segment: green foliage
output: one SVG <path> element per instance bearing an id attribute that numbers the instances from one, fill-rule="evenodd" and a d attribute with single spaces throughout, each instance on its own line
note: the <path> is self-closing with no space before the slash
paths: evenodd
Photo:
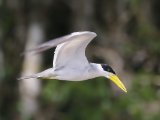
<path id="1" fill-rule="evenodd" d="M 136 120 L 151 120 L 155 118 L 155 117 L 159 117 L 158 114 L 160 111 L 160 109 L 155 112 L 154 113 L 150 112 L 150 108 L 154 102 L 158 100 L 155 89 L 153 88 L 152 83 L 154 79 L 153 75 L 149 75 L 146 73 L 142 73 L 136 75 L 132 82 L 133 86 L 131 90 L 130 88 L 127 94 L 123 93 L 120 95 L 116 96 L 114 92 L 110 89 L 108 80 L 102 78 L 98 78 L 93 80 L 80 82 L 71 82 L 51 80 L 46 83 L 42 92 L 42 98 L 44 103 L 49 104 L 54 104 L 55 109 L 57 109 L 59 113 L 63 114 L 63 119 L 66 120 L 86 120 L 90 119 L 95 120 L 103 120 L 107 119 L 112 120 L 131 120 L 129 119 Z"/>
<path id="2" fill-rule="evenodd" d="M 46 29 L 46 37 L 57 36 L 63 33 L 68 33 L 74 30 L 84 30 L 84 28 L 90 28 L 98 33 L 99 37 L 94 46 L 98 43 L 99 47 L 103 42 L 105 47 L 111 41 L 114 43 L 108 45 L 109 47 L 116 46 L 112 37 L 118 41 L 118 47 L 113 48 L 118 51 L 119 44 L 123 44 L 122 49 L 122 62 L 129 71 L 132 76 L 127 82 L 131 85 L 125 85 L 129 88 L 127 95 L 120 90 L 116 91 L 110 86 L 111 81 L 101 78 L 97 78 L 92 80 L 77 82 L 50 80 L 43 81 L 43 85 L 38 103 L 39 111 L 45 118 L 48 114 L 56 118 L 55 120 L 160 120 L 160 105 L 159 78 L 160 68 L 159 64 L 160 52 L 160 42 L 159 29 L 155 24 L 153 19 L 159 20 L 160 17 L 155 15 L 151 8 L 154 8 L 155 1 L 142 1 L 138 0 L 120 1 L 109 1 L 101 0 L 92 5 L 91 1 L 83 2 L 72 2 L 68 4 L 65 0 L 60 0 L 60 2 L 54 1 L 49 2 L 40 0 L 32 2 L 28 0 L 17 1 L 11 0 L 6 1 L 4 0 L 0 0 L 0 27 L 0 49 L 3 54 L 2 59 L 3 57 L 5 69 L 0 74 L 0 94 L 0 120 L 7 120 L 20 118 L 18 111 L 23 111 L 20 101 L 20 94 L 18 91 L 18 83 L 16 79 L 21 72 L 22 64 L 23 61 L 18 59 L 24 59 L 19 57 L 19 53 L 25 48 L 26 39 L 28 38 L 28 30 L 30 23 L 38 21 L 38 22 L 42 22 Z M 144 57 L 142 60 L 137 62 L 136 55 L 140 51 L 144 52 L 147 55 L 137 57 L 139 58 Z M 142 64 L 138 70 L 134 70 L 133 65 Z M 108 38 L 107 33 L 112 33 L 111 40 L 107 40 Z M 159 9 L 156 8 L 155 12 L 159 13 Z M 119 31 L 121 35 L 126 37 L 122 37 L 116 32 Z M 44 58 L 49 59 L 50 53 L 49 56 L 45 56 Z M 80 3 L 78 8 L 76 3 Z M 114 19 L 116 18 L 116 23 L 114 24 Z M 125 31 L 124 28 L 130 29 Z M 112 28 L 110 32 L 108 28 Z M 116 52 L 121 56 L 120 52 Z M 34 115 L 30 117 L 34 119 Z M 114 18 L 113 20 L 112 16 L 116 17 Z M 53 120 L 52 118 L 48 120 Z"/>

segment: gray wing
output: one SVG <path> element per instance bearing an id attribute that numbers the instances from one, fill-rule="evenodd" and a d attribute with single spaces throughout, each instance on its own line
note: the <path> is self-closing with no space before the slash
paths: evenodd
<path id="1" fill-rule="evenodd" d="M 68 35 L 63 36 L 55 39 L 53 39 L 47 42 L 43 43 L 36 47 L 32 49 L 26 51 L 21 54 L 22 55 L 29 53 L 32 54 L 36 54 L 47 50 L 51 48 L 55 47 L 60 44 L 74 39 L 79 36 L 83 35 L 84 34 L 91 34 L 95 36 L 97 35 L 93 32 L 85 31 L 87 32 L 75 32 Z"/>
<path id="2" fill-rule="evenodd" d="M 45 51 L 49 49 L 57 46 L 57 45 L 69 40 L 71 39 L 69 38 L 73 37 L 70 35 L 72 34 L 61 37 L 53 39 L 47 42 L 43 43 L 36 47 L 32 49 L 27 50 L 20 55 L 23 55 L 28 53 L 31 54 L 35 54 Z"/>
<path id="3" fill-rule="evenodd" d="M 32 49 L 28 50 L 21 54 L 24 54 L 29 53 L 34 54 L 39 53 L 49 49 L 57 46 L 57 49 L 56 47 L 53 63 L 53 67 L 57 69 L 57 68 L 66 66 L 67 65 L 72 65 L 72 67 L 76 65 L 83 65 L 88 64 L 88 61 L 86 57 L 85 56 L 85 49 L 90 42 L 95 36 L 96 38 L 96 33 L 87 31 L 83 31 L 85 32 L 75 32 L 71 34 L 61 37 L 51 40 L 40 45 Z"/>
<path id="4" fill-rule="evenodd" d="M 96 34 L 92 32 L 76 32 L 71 34 L 72 36 L 72 37 L 68 39 L 71 39 L 63 43 L 58 45 L 55 51 L 55 53 L 53 62 L 53 66 L 56 70 L 57 69 L 64 67 L 77 68 L 82 68 L 86 66 L 84 65 L 88 65 L 88 61 L 85 55 L 85 50 L 87 46 L 94 37 L 96 37 Z"/>

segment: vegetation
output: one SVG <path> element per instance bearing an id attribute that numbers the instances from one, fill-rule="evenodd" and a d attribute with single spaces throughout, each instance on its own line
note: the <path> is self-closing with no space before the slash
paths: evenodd
<path id="1" fill-rule="evenodd" d="M 160 37 L 159 33 L 160 27 L 160 18 L 159 14 L 160 8 L 160 1 L 156 0 L 147 0 L 143 1 L 135 0 L 125 0 L 121 1 L 115 0 L 81 0 L 77 1 L 71 0 L 0 0 L 0 85 L 0 120 L 159 120 L 160 118 L 160 63 Z M 33 56 L 19 56 L 24 50 L 34 46 L 46 40 L 61 36 L 76 31 L 88 31 L 86 30 L 96 32 L 98 36 L 89 46 L 86 53 L 90 61 L 101 63 L 101 62 L 106 63 L 112 66 L 125 84 L 128 90 L 127 94 L 123 93 L 114 85 L 110 81 L 100 77 L 92 80 L 77 82 L 50 80 L 40 80 L 18 81 L 17 77 L 24 74 L 41 71 L 52 66 L 53 50 L 50 50 L 39 55 Z"/>

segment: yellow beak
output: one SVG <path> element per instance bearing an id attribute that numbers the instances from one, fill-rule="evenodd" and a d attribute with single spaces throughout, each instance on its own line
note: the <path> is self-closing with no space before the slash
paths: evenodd
<path id="1" fill-rule="evenodd" d="M 109 76 L 109 79 L 114 82 L 117 86 L 125 92 L 127 93 L 127 91 L 124 85 L 116 75 L 112 74 Z"/>

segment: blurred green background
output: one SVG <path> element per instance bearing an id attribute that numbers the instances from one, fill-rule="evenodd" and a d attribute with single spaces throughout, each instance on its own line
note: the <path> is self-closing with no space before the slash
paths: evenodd
<path id="1" fill-rule="evenodd" d="M 0 120 L 160 120 L 160 48 L 160 0 L 0 0 Z M 96 32 L 98 36 L 92 42 L 87 48 L 86 55 L 91 62 L 102 63 L 106 63 L 113 67 L 113 68 L 124 83 L 128 90 L 127 94 L 124 93 L 109 81 L 104 78 L 98 78 L 91 80 L 79 82 L 74 82 L 51 80 L 33 80 L 17 81 L 18 76 L 26 75 L 42 71 L 43 70 L 52 66 L 53 52 L 54 49 L 50 50 L 38 55 L 32 55 L 20 56 L 21 53 L 27 49 L 32 48 L 38 44 L 57 37 L 62 36 L 75 31 L 91 31 Z"/>

